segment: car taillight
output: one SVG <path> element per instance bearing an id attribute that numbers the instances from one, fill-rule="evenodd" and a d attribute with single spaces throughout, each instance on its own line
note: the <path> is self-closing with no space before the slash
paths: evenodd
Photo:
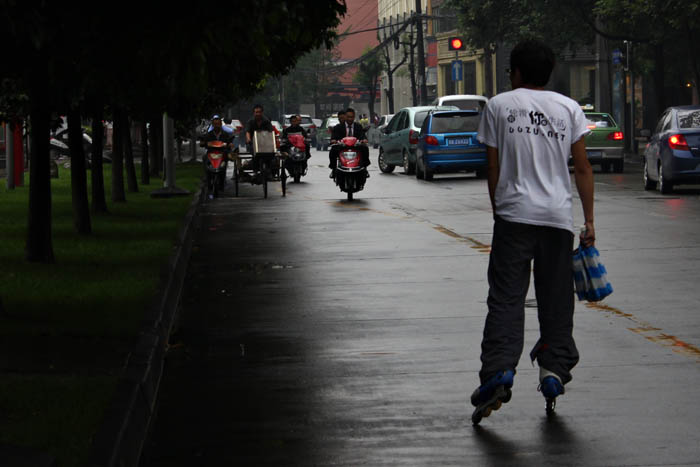
<path id="1" fill-rule="evenodd" d="M 431 135 L 430 135 L 426 137 L 425 142 L 428 145 L 439 145 L 439 143 L 436 137 Z"/>
<path id="2" fill-rule="evenodd" d="M 409 143 L 412 144 L 417 144 L 419 140 L 419 133 L 414 130 L 410 130 L 409 133 Z"/>
<path id="3" fill-rule="evenodd" d="M 684 150 L 688 151 L 689 147 L 687 142 L 685 138 L 682 134 L 676 134 L 678 135 L 673 135 L 669 137 L 668 142 L 671 149 Z"/>
<path id="4" fill-rule="evenodd" d="M 610 132 L 607 136 L 607 138 L 608 140 L 619 141 L 624 139 L 624 134 L 625 133 L 617 131 L 619 132 Z"/>
<path id="5" fill-rule="evenodd" d="M 316 125 L 311 124 L 309 128 L 312 129 L 316 129 Z"/>

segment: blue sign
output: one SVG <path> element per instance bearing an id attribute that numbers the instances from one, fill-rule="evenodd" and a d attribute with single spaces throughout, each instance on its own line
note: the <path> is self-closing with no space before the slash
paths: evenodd
<path id="1" fill-rule="evenodd" d="M 612 52 L 612 63 L 616 65 L 618 65 L 622 63 L 623 56 L 622 52 L 618 49 L 614 49 Z"/>
<path id="2" fill-rule="evenodd" d="M 455 81 L 462 81 L 463 77 L 463 66 L 462 61 L 458 60 L 454 60 L 451 62 L 452 76 L 452 80 Z"/>

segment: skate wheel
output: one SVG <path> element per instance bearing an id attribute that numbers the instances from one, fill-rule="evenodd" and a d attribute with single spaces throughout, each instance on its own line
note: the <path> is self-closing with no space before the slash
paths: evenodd
<path id="1" fill-rule="evenodd" d="M 482 419 L 482 416 L 478 409 L 473 413 L 472 418 L 472 422 L 475 426 L 479 424 Z"/>
<path id="2" fill-rule="evenodd" d="M 507 388 L 505 391 L 505 395 L 502 400 L 503 403 L 507 403 L 511 400 L 512 394 L 512 392 L 510 388 Z"/>
<path id="3" fill-rule="evenodd" d="M 553 415 L 555 412 L 556 403 L 556 399 L 546 399 L 546 414 L 549 415 Z"/>
<path id="4" fill-rule="evenodd" d="M 489 407 L 484 410 L 483 415 L 484 418 L 489 417 L 492 411 L 492 409 L 493 408 Z"/>
<path id="5" fill-rule="evenodd" d="M 502 404 L 503 403 L 499 400 L 498 400 L 493 404 L 492 409 L 493 410 L 499 410 L 501 408 Z"/>

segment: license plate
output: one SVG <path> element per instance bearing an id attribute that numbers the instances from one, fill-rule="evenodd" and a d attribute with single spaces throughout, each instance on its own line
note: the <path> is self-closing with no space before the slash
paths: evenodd
<path id="1" fill-rule="evenodd" d="M 589 158 L 592 157 L 602 157 L 602 151 L 587 151 L 587 154 Z"/>
<path id="2" fill-rule="evenodd" d="M 451 145 L 470 145 L 471 143 L 471 138 L 450 138 L 452 139 L 448 139 L 448 144 Z"/>

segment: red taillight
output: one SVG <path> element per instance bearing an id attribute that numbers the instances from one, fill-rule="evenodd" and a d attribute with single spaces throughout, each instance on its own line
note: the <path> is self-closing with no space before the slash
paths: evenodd
<path id="1" fill-rule="evenodd" d="M 414 130 L 410 130 L 409 135 L 409 143 L 412 144 L 417 144 L 419 141 L 419 133 Z"/>
<path id="2" fill-rule="evenodd" d="M 431 135 L 430 135 L 426 137 L 425 142 L 428 145 L 435 145 L 435 146 L 439 145 L 439 143 L 436 137 Z"/>
<path id="3" fill-rule="evenodd" d="M 617 131 L 619 132 L 611 132 L 607 135 L 607 139 L 610 140 L 616 141 L 620 141 L 624 139 L 624 134 L 625 133 Z"/>
<path id="4" fill-rule="evenodd" d="M 310 125 L 310 129 L 315 129 L 317 128 L 316 125 L 312 125 L 314 124 Z"/>
<path id="5" fill-rule="evenodd" d="M 671 149 L 680 150 L 684 150 L 688 151 L 689 147 L 687 142 L 685 138 L 682 134 L 676 134 L 678 135 L 673 135 L 669 137 L 668 141 Z"/>

